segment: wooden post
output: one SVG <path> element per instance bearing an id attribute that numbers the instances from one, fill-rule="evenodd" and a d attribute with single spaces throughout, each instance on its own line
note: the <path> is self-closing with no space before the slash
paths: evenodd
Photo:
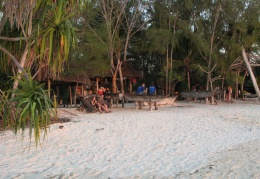
<path id="1" fill-rule="evenodd" d="M 140 109 L 144 108 L 143 107 L 143 103 L 144 102 L 140 101 Z"/>
<path id="2" fill-rule="evenodd" d="M 130 77 L 129 82 L 129 92 L 132 93 L 132 82 L 131 81 L 132 79 Z"/>
<path id="3" fill-rule="evenodd" d="M 50 99 L 50 91 L 51 83 L 50 79 L 48 79 L 48 96 Z"/>
<path id="4" fill-rule="evenodd" d="M 69 85 L 69 87 L 67 88 L 69 88 L 70 102 L 70 106 L 72 106 L 72 92 L 71 85 Z"/>
<path id="5" fill-rule="evenodd" d="M 82 83 L 81 88 L 81 93 L 83 97 L 84 95 L 84 88 Z"/>
<path id="6" fill-rule="evenodd" d="M 113 108 L 113 99 L 110 99 L 111 108 Z"/>
<path id="7" fill-rule="evenodd" d="M 57 103 L 58 105 L 62 105 L 61 102 L 61 100 L 59 94 L 59 88 L 60 87 L 56 86 L 56 92 L 57 98 L 56 96 Z"/>
<path id="8" fill-rule="evenodd" d="M 60 98 L 59 93 L 59 88 L 60 87 L 56 86 L 56 91 L 58 100 Z"/>
<path id="9" fill-rule="evenodd" d="M 226 101 L 226 88 L 224 88 L 223 93 L 223 101 Z"/>
<path id="10" fill-rule="evenodd" d="M 124 107 L 124 96 L 122 99 L 122 107 Z"/>
<path id="11" fill-rule="evenodd" d="M 116 108 L 118 108 L 118 99 L 116 99 Z"/>
<path id="12" fill-rule="evenodd" d="M 249 62 L 244 49 L 242 46 L 242 52 L 243 58 L 247 67 L 249 73 L 252 81 L 253 83 L 253 85 L 257 94 L 259 100 L 260 102 L 260 94 L 259 87 L 258 87 L 256 79 L 252 70 Z"/>
<path id="13" fill-rule="evenodd" d="M 150 105 L 150 111 L 152 111 L 152 101 L 150 97 L 150 102 L 149 107 Z"/>
<path id="14" fill-rule="evenodd" d="M 96 95 L 98 92 L 99 87 L 98 82 L 99 78 L 96 78 Z"/>
<path id="15" fill-rule="evenodd" d="M 77 95 L 78 83 L 77 81 L 76 86 L 74 91 L 74 95 L 73 100 L 76 108 L 77 104 L 76 99 Z"/>
<path id="16" fill-rule="evenodd" d="M 240 72 L 240 70 L 237 70 L 236 73 L 237 76 L 236 77 L 235 90 L 235 99 L 238 99 L 238 90 L 239 92 L 238 85 L 238 79 Z"/>
<path id="17" fill-rule="evenodd" d="M 158 110 L 157 103 L 158 102 L 154 101 L 155 110 Z"/>

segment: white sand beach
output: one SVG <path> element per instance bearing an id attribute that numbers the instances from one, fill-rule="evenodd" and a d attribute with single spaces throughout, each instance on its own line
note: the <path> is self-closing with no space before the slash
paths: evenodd
<path id="1" fill-rule="evenodd" d="M 127 103 L 124 108 L 113 108 L 111 113 L 82 113 L 73 108 L 59 108 L 59 117 L 65 117 L 72 118 L 71 122 L 52 124 L 46 137 L 36 151 L 34 141 L 32 141 L 29 149 L 28 130 L 22 143 L 20 136 L 16 136 L 10 131 L 0 132 L 0 179 L 7 179 L 12 178 L 16 179 L 75 178 L 127 179 L 140 178 L 213 178 L 235 178 L 239 179 L 260 178 L 260 104 L 236 101 L 231 104 L 221 103 L 215 105 L 193 102 L 176 101 L 174 106 L 160 106 L 158 110 L 149 111 L 148 106 L 143 109 L 134 109 L 133 103 Z M 59 128 L 62 124 L 63 128 Z"/>

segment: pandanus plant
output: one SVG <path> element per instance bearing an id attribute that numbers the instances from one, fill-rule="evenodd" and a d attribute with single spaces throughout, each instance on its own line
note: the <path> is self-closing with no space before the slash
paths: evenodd
<path id="1" fill-rule="evenodd" d="M 47 90 L 44 90 L 44 84 L 40 84 L 32 79 L 30 73 L 28 76 L 23 78 L 19 79 L 19 87 L 10 93 L 14 94 L 14 98 L 5 97 L 5 100 L 3 100 L 2 104 L 2 111 L 5 111 L 3 116 L 4 124 L 10 124 L 15 134 L 22 131 L 22 136 L 28 127 L 30 140 L 32 137 L 34 135 L 35 142 L 37 146 L 41 139 L 40 136 L 43 131 L 44 137 L 47 133 L 47 130 L 50 124 L 51 114 L 56 112 L 52 110 L 53 108 L 53 103 L 48 96 Z"/>

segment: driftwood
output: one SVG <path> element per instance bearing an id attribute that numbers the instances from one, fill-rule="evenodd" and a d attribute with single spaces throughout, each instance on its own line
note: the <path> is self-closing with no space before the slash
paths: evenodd
<path id="1" fill-rule="evenodd" d="M 181 95 L 182 97 L 187 99 L 190 98 L 207 98 L 212 96 L 212 92 L 210 91 L 185 91 L 181 93 Z"/>
<path id="2" fill-rule="evenodd" d="M 157 104 L 163 100 L 167 98 L 169 98 L 169 96 L 157 95 L 145 95 L 129 94 L 125 94 L 124 96 L 126 101 L 134 101 L 135 103 L 136 110 L 137 109 L 139 105 L 140 110 L 144 104 L 144 102 L 148 102 L 150 110 L 152 110 L 152 105 L 156 106 L 155 107 L 155 110 L 158 110 Z M 178 97 L 174 97 L 174 101 L 176 98 Z"/>
<path id="3" fill-rule="evenodd" d="M 176 98 L 177 100 L 178 95 L 175 95 L 175 96 L 164 98 L 157 102 L 157 105 L 174 105 Z"/>
<path id="4" fill-rule="evenodd" d="M 91 99 L 93 98 L 89 99 L 91 98 L 86 98 L 80 97 L 79 100 L 80 100 L 82 105 L 86 110 L 88 112 L 96 112 L 96 108 L 91 104 Z"/>
<path id="5" fill-rule="evenodd" d="M 214 92 L 210 91 L 185 91 L 181 93 L 181 96 L 186 99 L 189 100 L 191 98 L 196 98 L 194 99 L 203 98 L 207 98 L 212 97 L 210 98 L 215 99 L 215 96 L 219 96 L 222 92 L 221 90 L 217 89 L 218 90 L 214 90 Z"/>

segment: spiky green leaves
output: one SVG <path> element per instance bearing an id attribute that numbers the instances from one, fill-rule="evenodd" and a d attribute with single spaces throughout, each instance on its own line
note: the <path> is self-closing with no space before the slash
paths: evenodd
<path id="1" fill-rule="evenodd" d="M 53 104 L 51 100 L 48 97 L 46 90 L 43 89 L 43 84 L 39 84 L 35 81 L 32 80 L 31 76 L 29 76 L 29 79 L 23 78 L 19 81 L 19 88 L 12 92 L 16 95 L 11 101 L 16 110 L 15 114 L 15 118 L 14 131 L 16 135 L 18 131 L 22 130 L 22 134 L 28 126 L 29 132 L 29 136 L 31 140 L 33 133 L 34 137 L 37 147 L 37 145 L 40 140 L 41 132 L 43 132 L 44 136 L 47 134 L 47 129 L 50 123 L 51 114 L 50 115 Z"/>

